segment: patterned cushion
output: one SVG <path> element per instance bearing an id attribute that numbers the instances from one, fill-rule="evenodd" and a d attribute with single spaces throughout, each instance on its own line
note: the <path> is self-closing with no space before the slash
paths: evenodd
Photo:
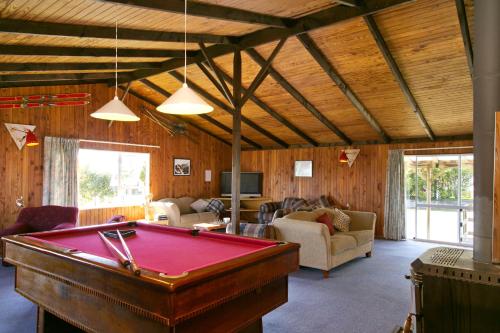
<path id="1" fill-rule="evenodd" d="M 321 195 L 318 201 L 320 207 L 324 208 L 328 208 L 332 207 L 332 206 L 329 201 L 326 195 Z"/>
<path id="2" fill-rule="evenodd" d="M 206 208 L 206 211 L 212 212 L 216 214 L 219 217 L 223 214 L 225 209 L 222 201 L 218 199 L 211 199 Z"/>
<path id="3" fill-rule="evenodd" d="M 350 217 L 339 209 L 335 208 L 334 211 L 333 222 L 334 228 L 342 232 L 347 232 L 349 231 L 350 221 Z"/>
<path id="4" fill-rule="evenodd" d="M 274 227 L 270 225 L 251 223 L 240 223 L 240 235 L 245 236 L 260 238 L 274 238 Z M 231 223 L 226 227 L 226 231 L 231 232 L 232 228 L 232 224 Z"/>
<path id="5" fill-rule="evenodd" d="M 293 197 L 288 197 L 284 199 L 281 209 L 282 208 L 288 208 L 292 210 L 293 211 L 295 211 L 304 206 L 307 206 L 307 202 L 305 199 Z"/>
<path id="6" fill-rule="evenodd" d="M 199 199 L 190 204 L 190 207 L 196 211 L 198 213 L 205 212 L 209 202 L 207 200 L 201 199 Z"/>
<path id="7" fill-rule="evenodd" d="M 260 205 L 259 210 L 260 212 L 265 213 L 273 213 L 277 210 L 281 208 L 282 204 L 281 202 L 268 202 Z"/>

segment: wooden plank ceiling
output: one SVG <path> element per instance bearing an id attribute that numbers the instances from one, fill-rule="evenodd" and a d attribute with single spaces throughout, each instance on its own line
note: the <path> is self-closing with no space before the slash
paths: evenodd
<path id="1" fill-rule="evenodd" d="M 348 1 L 314 0 L 305 2 L 298 0 L 206 0 L 188 3 L 188 78 L 192 87 L 216 109 L 208 116 L 186 116 L 187 120 L 227 142 L 231 142 L 232 106 L 206 74 L 217 80 L 200 49 L 201 41 L 231 90 L 232 64 L 232 49 L 242 47 L 243 85 L 248 89 L 282 37 L 286 41 L 269 68 L 268 74 L 242 109 L 243 149 L 276 148 L 450 139 L 472 137 L 472 89 L 471 72 L 473 35 L 473 0 L 356 0 Z M 119 22 L 120 83 L 132 82 L 130 91 L 158 105 L 180 87 L 182 78 L 183 28 L 182 1 L 152 2 L 137 0 L 71 0 L 11 0 L 0 4 L 0 88 L 12 86 L 49 83 L 59 80 L 71 83 L 112 83 L 105 74 L 113 75 L 114 23 Z"/>

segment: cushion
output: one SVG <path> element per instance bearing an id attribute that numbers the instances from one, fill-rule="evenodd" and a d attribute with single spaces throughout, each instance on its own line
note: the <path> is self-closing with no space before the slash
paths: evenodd
<path id="1" fill-rule="evenodd" d="M 288 197 L 284 199 L 281 209 L 282 208 L 289 208 L 293 211 L 297 210 L 302 207 L 307 205 L 307 204 L 306 200 L 301 198 Z"/>
<path id="2" fill-rule="evenodd" d="M 240 235 L 244 236 L 260 238 L 270 238 L 274 239 L 274 227 L 271 225 L 251 223 L 240 223 Z M 232 233 L 232 223 L 229 223 L 226 227 L 226 233 Z"/>
<path id="3" fill-rule="evenodd" d="M 189 197 L 184 197 L 180 198 L 167 198 L 161 199 L 158 201 L 163 202 L 170 202 L 176 205 L 179 209 L 180 215 L 194 213 L 195 211 L 190 206 L 191 203 L 194 202 L 194 199 Z"/>
<path id="4" fill-rule="evenodd" d="M 349 231 L 350 219 L 349 215 L 346 214 L 340 210 L 335 208 L 334 210 L 333 223 L 334 227 L 338 230 L 342 232 L 347 232 Z"/>
<path id="5" fill-rule="evenodd" d="M 347 235 L 351 236 L 355 238 L 357 242 L 357 246 L 360 246 L 368 243 L 373 240 L 374 236 L 372 230 L 361 230 L 357 231 L 350 231 L 342 233 L 343 235 Z"/>
<path id="6" fill-rule="evenodd" d="M 324 214 L 320 216 L 315 220 L 319 223 L 325 224 L 328 227 L 330 235 L 333 235 L 334 233 L 334 229 L 333 225 L 332 220 L 329 214 L 325 213 Z"/>
<path id="7" fill-rule="evenodd" d="M 208 206 L 208 201 L 203 199 L 199 199 L 190 204 L 190 207 L 196 211 L 197 213 L 201 213 L 206 211 L 206 207 Z"/>
<path id="8" fill-rule="evenodd" d="M 332 207 L 332 206 L 329 201 L 326 195 L 321 195 L 318 201 L 320 207 L 327 208 Z"/>
<path id="9" fill-rule="evenodd" d="M 355 238 L 351 236 L 347 235 L 342 234 L 344 233 L 335 233 L 331 238 L 331 249 L 332 255 L 336 255 L 348 250 L 353 249 L 357 247 L 357 243 Z"/>
<path id="10" fill-rule="evenodd" d="M 219 217 L 223 214 L 225 210 L 224 205 L 222 201 L 218 199 L 211 199 L 206 208 L 206 211 L 212 212 L 216 214 Z"/>

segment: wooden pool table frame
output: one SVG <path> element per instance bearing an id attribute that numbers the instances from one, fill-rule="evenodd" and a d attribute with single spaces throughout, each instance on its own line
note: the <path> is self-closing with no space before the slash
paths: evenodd
<path id="1" fill-rule="evenodd" d="M 143 270 L 141 276 L 136 276 L 113 260 L 54 246 L 23 235 L 3 237 L 5 255 L 4 260 L 16 266 L 15 290 L 39 306 L 38 332 L 47 332 L 54 328 L 61 328 L 68 323 L 81 330 L 93 332 L 200 332 L 200 327 L 205 332 L 262 332 L 262 316 L 288 301 L 288 274 L 298 269 L 298 244 L 284 243 L 228 261 L 192 271 L 180 277 L 162 277 L 156 272 Z M 126 222 L 114 224 L 118 227 L 127 226 Z M 80 228 L 99 230 L 99 226 Z"/>

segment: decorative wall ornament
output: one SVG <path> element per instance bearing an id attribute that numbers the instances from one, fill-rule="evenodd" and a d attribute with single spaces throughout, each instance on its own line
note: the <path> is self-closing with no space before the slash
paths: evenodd
<path id="1" fill-rule="evenodd" d="M 16 144 L 19 150 L 21 150 L 25 144 L 28 133 L 33 133 L 36 127 L 36 126 L 32 125 L 16 124 L 9 123 L 5 123 L 5 125 L 9 133 Z"/>
<path id="2" fill-rule="evenodd" d="M 176 176 L 189 176 L 191 173 L 191 165 L 190 167 L 191 160 L 189 159 L 178 158 L 174 158 L 173 171 L 173 175 Z"/>
<path id="3" fill-rule="evenodd" d="M 351 167 L 356 159 L 360 151 L 360 149 L 346 149 L 344 151 L 347 157 L 349 167 Z"/>
<path id="4" fill-rule="evenodd" d="M 296 177 L 312 177 L 313 169 L 312 164 L 312 160 L 297 160 L 296 162 L 295 160 L 294 175 Z"/>

